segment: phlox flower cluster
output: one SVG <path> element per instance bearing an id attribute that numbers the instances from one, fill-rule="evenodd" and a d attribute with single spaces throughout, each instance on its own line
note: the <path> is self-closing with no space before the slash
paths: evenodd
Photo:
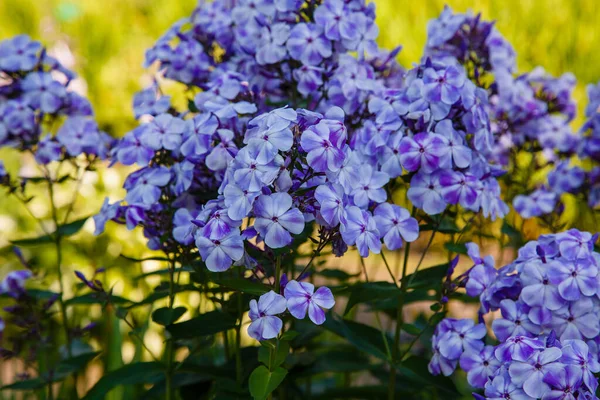
<path id="1" fill-rule="evenodd" d="M 598 236 L 572 229 L 558 234 L 543 235 L 521 248 L 515 261 L 496 271 L 492 257 L 481 258 L 477 246 L 470 242 L 468 252 L 475 266 L 455 280 L 456 287 L 464 287 L 468 296 L 478 297 L 481 303 L 480 322 L 485 314 L 499 310 L 501 315 L 486 328 L 484 321 L 476 324 L 471 320 L 444 319 L 437 327 L 433 340 L 434 355 L 429 366 L 431 373 L 450 375 L 458 365 L 467 373 L 468 381 L 473 387 L 484 389 L 485 399 L 594 399 L 598 383 L 594 373 L 600 372 L 599 355 L 600 332 L 599 267 L 600 255 L 592 248 Z M 485 344 L 484 339 L 491 329 L 498 345 Z"/>
<path id="2" fill-rule="evenodd" d="M 492 133 L 492 158 L 510 172 L 505 176 L 507 185 L 522 188 L 512 199 L 515 210 L 526 219 L 562 211 L 561 195 L 568 193 L 579 195 L 592 207 L 598 205 L 598 168 L 586 169 L 579 166 L 579 160 L 597 160 L 596 141 L 598 124 L 593 121 L 597 119 L 598 89 L 591 84 L 588 89 L 589 105 L 586 110 L 587 122 L 576 132 L 571 127 L 577 108 L 572 96 L 576 81 L 572 74 L 567 73 L 557 78 L 548 74 L 540 67 L 521 75 L 516 75 L 516 55 L 512 47 L 494 26 L 493 22 L 483 21 L 480 15 L 455 13 L 447 6 L 439 17 L 429 23 L 425 55 L 433 59 L 464 67 L 470 79 L 487 93 L 486 110 L 490 117 Z M 535 181 L 533 188 L 529 180 L 532 176 L 516 168 L 516 159 L 521 151 L 532 154 L 535 168 L 548 170 L 547 179 Z"/>
<path id="3" fill-rule="evenodd" d="M 54 58 L 48 55 L 40 42 L 34 41 L 25 35 L 20 35 L 0 42 L 0 147 L 12 147 L 20 151 L 33 153 L 37 163 L 42 164 L 74 158 L 84 154 L 89 160 L 106 158 L 112 139 L 105 133 L 100 131 L 93 117 L 93 112 L 89 101 L 70 89 L 70 83 L 75 77 L 74 73 L 62 65 Z M 4 168 L 0 166 L 0 177 L 7 175 Z"/>

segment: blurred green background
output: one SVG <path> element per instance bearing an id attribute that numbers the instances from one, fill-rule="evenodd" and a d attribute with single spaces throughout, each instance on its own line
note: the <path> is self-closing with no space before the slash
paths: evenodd
<path id="1" fill-rule="evenodd" d="M 171 24 L 192 12 L 197 3 L 191 0 L 0 0 L 0 40 L 25 32 L 40 41 L 67 66 L 80 75 L 74 86 L 88 96 L 94 107 L 100 127 L 117 138 L 136 126 L 131 105 L 133 94 L 150 83 L 153 75 L 142 67 L 144 52 Z M 406 67 L 419 61 L 426 37 L 427 20 L 437 17 L 446 2 L 456 11 L 482 12 L 484 19 L 496 19 L 498 28 L 517 50 L 520 71 L 528 71 L 539 64 L 555 76 L 572 71 L 579 81 L 575 95 L 582 109 L 585 104 L 585 86 L 600 79 L 600 24 L 600 3 L 596 0 L 422 0 L 417 2 L 397 0 L 376 0 L 381 44 L 386 47 L 404 46 L 398 60 Z M 133 300 L 140 301 L 157 282 L 155 277 L 133 281 L 124 278 L 160 268 L 157 262 L 133 263 L 120 258 L 120 253 L 140 258 L 146 252 L 141 232 L 128 232 L 124 228 L 108 224 L 108 235 L 93 237 L 93 222 L 89 220 L 82 231 L 66 243 L 68 253 L 64 263 L 65 275 L 72 279 L 74 270 L 81 270 L 89 277 L 98 266 L 109 269 L 102 279 L 108 285 L 115 285 L 115 294 L 125 294 Z M 141 356 L 144 351 L 123 333 L 125 329 L 110 312 L 102 313 L 99 307 L 79 310 L 75 306 L 69 313 L 83 325 L 91 320 L 102 318 L 93 340 L 108 341 L 102 345 L 111 347 L 104 365 L 108 370 Z M 7 270 L 19 268 L 18 261 L 10 252 L 8 240 L 34 236 L 40 233 L 36 224 L 20 205 L 0 193 L 0 278 Z M 98 211 L 105 196 L 109 195 L 113 201 L 124 196 L 121 185 L 129 169 L 118 167 L 87 174 L 78 193 L 74 219 L 94 214 Z M 5 161 L 10 172 L 22 176 L 35 176 L 37 172 L 31 160 L 18 158 L 17 154 L 5 149 L 0 151 L 0 159 Z M 25 249 L 25 256 L 35 268 L 56 265 L 52 249 L 43 247 Z M 50 213 L 44 188 L 33 188 L 36 199 L 29 204 L 33 213 L 41 220 Z M 71 199 L 73 188 L 66 185 L 57 193 L 57 202 L 65 208 Z M 158 330 L 149 329 L 144 336 L 152 348 L 163 346 Z M 51 269 L 39 285 L 50 284 L 50 289 L 58 290 L 55 271 Z M 136 317 L 139 321 L 148 321 L 149 309 L 138 311 Z M 201 299 L 184 297 L 179 300 L 197 304 Z M 9 377 L 3 375 L 0 367 L 0 378 L 6 382 Z M 122 393 L 114 398 L 128 397 Z"/>

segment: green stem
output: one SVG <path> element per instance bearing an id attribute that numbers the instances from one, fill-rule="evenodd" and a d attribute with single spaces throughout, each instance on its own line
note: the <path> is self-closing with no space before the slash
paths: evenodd
<path id="1" fill-rule="evenodd" d="M 166 355 L 166 372 L 165 376 L 166 380 L 166 400 L 174 400 L 173 375 L 173 361 L 174 345 L 173 338 L 169 338 L 167 342 Z M 174 286 L 175 260 L 172 258 L 171 263 L 169 270 L 169 288 L 168 307 L 172 310 L 174 306 L 174 301 L 175 295 Z"/>
<path id="2" fill-rule="evenodd" d="M 280 288 L 280 282 L 281 276 L 280 278 L 281 272 L 281 257 L 279 254 L 276 258 L 276 259 L 275 280 L 274 285 L 276 294 L 279 294 Z"/>
<path id="3" fill-rule="evenodd" d="M 404 260 L 402 270 L 400 292 L 396 314 L 396 323 L 392 356 L 392 364 L 390 368 L 390 373 L 388 385 L 388 399 L 391 400 L 395 399 L 396 376 L 396 364 L 399 358 L 400 336 L 403 323 L 403 315 L 404 299 L 407 289 L 407 285 L 404 278 L 407 276 L 408 264 L 411 244 L 409 241 L 406 245 L 404 253 Z"/>
<path id="4" fill-rule="evenodd" d="M 236 330 L 236 351 L 235 355 L 236 373 L 236 380 L 239 386 L 242 384 L 242 372 L 241 345 L 241 329 L 243 317 L 243 309 L 242 298 L 241 293 L 238 293 L 237 299 L 238 317 L 238 324 Z M 243 278 L 243 273 L 240 272 L 240 277 Z"/>

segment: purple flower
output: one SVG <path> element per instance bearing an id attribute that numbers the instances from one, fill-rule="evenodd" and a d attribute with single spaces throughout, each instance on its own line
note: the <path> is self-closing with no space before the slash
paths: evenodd
<path id="1" fill-rule="evenodd" d="M 199 250 L 201 256 L 206 265 L 207 269 L 214 272 L 223 272 L 230 268 L 233 262 L 240 260 L 244 254 L 244 247 L 243 240 L 238 230 L 232 230 L 229 234 L 218 239 L 211 239 L 202 234 L 197 235 L 195 243 Z"/>
<path id="2" fill-rule="evenodd" d="M 254 299 L 250 301 L 250 307 L 249 316 L 252 322 L 248 328 L 248 334 L 253 338 L 260 341 L 275 338 L 282 329 L 283 323 L 280 318 L 274 316 L 285 312 L 286 308 L 286 299 L 273 291 L 264 294 L 260 297 L 258 302 Z"/>
<path id="3" fill-rule="evenodd" d="M 47 164 L 53 161 L 56 161 L 60 159 L 62 152 L 62 147 L 55 139 L 48 135 L 43 138 L 38 142 L 37 149 L 35 155 L 36 162 L 40 164 Z"/>
<path id="4" fill-rule="evenodd" d="M 299 23 L 292 28 L 287 43 L 287 48 L 292 58 L 300 61 L 304 64 L 311 65 L 319 65 L 324 58 L 329 58 L 332 54 L 332 48 L 331 43 L 323 34 L 323 27 L 316 24 Z"/>
<path id="5" fill-rule="evenodd" d="M 138 119 L 144 115 L 150 115 L 155 116 L 167 112 L 170 106 L 170 96 L 163 96 L 158 94 L 157 86 L 153 86 L 136 93 L 133 100 L 133 106 L 135 118 Z"/>
<path id="6" fill-rule="evenodd" d="M 481 263 L 476 265 L 469 271 L 468 275 L 468 279 L 465 287 L 468 295 L 472 297 L 476 297 L 482 294 L 492 283 L 496 279 L 497 273 L 495 268 L 486 264 Z"/>
<path id="7" fill-rule="evenodd" d="M 449 154 L 443 137 L 437 134 L 419 133 L 412 137 L 406 137 L 402 138 L 399 149 L 400 153 L 400 160 L 404 168 L 409 171 L 416 171 L 420 169 L 424 172 L 432 172 L 441 167 L 446 166 Z"/>
<path id="8" fill-rule="evenodd" d="M 51 73 L 41 72 L 32 72 L 25 77 L 21 83 L 21 87 L 24 92 L 24 97 L 33 108 L 40 109 L 42 112 L 51 114 L 57 112 L 63 105 L 67 93 L 65 87 L 60 83 L 52 78 Z"/>
<path id="9" fill-rule="evenodd" d="M 588 259 L 593 251 L 593 247 L 596 237 L 594 237 L 588 232 L 581 232 L 575 229 L 571 229 L 567 231 L 557 234 L 556 241 L 558 242 L 560 251 L 562 256 L 569 260 L 573 260 Z"/>
<path id="10" fill-rule="evenodd" d="M 36 41 L 32 41 L 28 35 L 18 35 L 10 39 L 4 40 L 0 42 L 0 70 L 11 72 L 24 71 L 29 71 L 33 69 L 39 61 L 38 55 L 42 47 L 40 43 Z"/>
<path id="11" fill-rule="evenodd" d="M 386 201 L 387 197 L 387 193 L 383 187 L 389 180 L 389 176 L 382 172 L 373 170 L 373 168 L 369 165 L 365 165 L 361 170 L 360 176 L 355 188 L 351 193 L 355 205 L 361 208 L 367 208 L 370 200 L 376 203 L 382 203 Z"/>
<path id="12" fill-rule="evenodd" d="M 219 142 L 212 150 L 206 158 L 206 166 L 213 171 L 221 171 L 225 169 L 229 163 L 237 153 L 237 148 L 233 140 L 235 136 L 234 132 L 228 129 L 218 129 L 216 135 Z"/>
<path id="13" fill-rule="evenodd" d="M 98 235 L 105 231 L 105 225 L 107 221 L 111 220 L 117 216 L 120 204 L 120 202 L 116 202 L 112 204 L 109 203 L 108 197 L 104 199 L 101 209 L 98 214 L 94 215 L 93 217 L 95 224 L 95 230 L 94 235 Z"/>
<path id="14" fill-rule="evenodd" d="M 543 400 L 575 400 L 579 397 L 575 397 L 577 393 L 577 389 L 581 386 L 582 378 L 581 372 L 577 366 L 573 365 L 564 365 L 563 369 L 549 372 L 543 379 L 544 383 L 549 386 L 549 390 L 544 393 Z"/>
<path id="15" fill-rule="evenodd" d="M 205 154 L 210 150 L 211 146 L 212 135 L 215 133 L 218 127 L 218 122 L 216 117 L 210 113 L 202 113 L 197 115 L 192 119 L 185 121 L 186 127 L 181 148 L 181 152 L 185 157 L 190 158 L 201 156 Z"/>
<path id="16" fill-rule="evenodd" d="M 147 124 L 141 138 L 143 144 L 148 147 L 155 150 L 159 150 L 163 148 L 169 150 L 173 150 L 178 149 L 182 142 L 182 136 L 186 126 L 184 121 L 169 114 L 160 114 Z"/>
<path id="17" fill-rule="evenodd" d="M 600 372 L 600 365 L 594 355 L 590 352 L 587 344 L 581 340 L 566 340 L 562 349 L 562 355 L 561 362 L 567 364 L 571 364 L 577 367 L 581 370 L 579 373 L 583 377 L 583 381 L 590 391 L 595 393 L 599 384 L 594 374 Z M 555 386 L 550 382 L 546 382 L 553 386 Z"/>
<path id="18" fill-rule="evenodd" d="M 362 13 L 354 13 L 350 16 L 352 27 L 349 29 L 345 29 L 341 31 L 342 41 L 343 45 L 349 50 L 356 51 L 360 60 L 365 59 L 365 52 L 372 56 L 377 54 L 378 48 L 375 41 L 377 38 L 379 30 L 373 20 Z"/>
<path id="19" fill-rule="evenodd" d="M 485 399 L 490 400 L 532 400 L 529 396 L 525 394 L 521 387 L 513 382 L 507 373 L 501 373 L 488 382 L 485 387 Z"/>
<path id="20" fill-rule="evenodd" d="M 233 230 L 241 225 L 241 221 L 234 220 L 230 219 L 226 210 L 220 209 L 216 210 L 210 210 L 210 217 L 203 228 L 203 235 L 211 239 L 218 239 L 230 234 Z M 198 217 L 202 218 L 203 214 L 201 212 Z M 206 205 L 202 212 L 207 211 Z"/>
<path id="21" fill-rule="evenodd" d="M 331 0 L 323 2 L 320 6 L 316 8 L 314 15 L 315 21 L 318 25 L 324 27 L 324 33 L 327 39 L 334 41 L 340 41 L 342 37 L 339 32 L 344 32 L 347 37 L 353 35 L 352 31 L 354 27 L 353 21 L 349 18 L 351 14 L 344 6 L 344 2 L 341 0 Z"/>
<path id="22" fill-rule="evenodd" d="M 323 85 L 323 81 L 322 77 L 325 71 L 323 68 L 314 66 L 304 65 L 299 68 L 293 70 L 293 75 L 294 79 L 298 82 L 297 88 L 299 93 L 303 95 L 308 97 L 310 94 L 314 93 Z"/>
<path id="23" fill-rule="evenodd" d="M 9 272 L 1 282 L 0 280 L 0 294 L 6 294 L 14 298 L 18 298 L 24 293 L 25 289 L 25 281 L 33 276 L 32 272 L 28 270 L 18 270 Z"/>
<path id="24" fill-rule="evenodd" d="M 250 123 L 258 123 L 258 126 L 248 130 L 243 141 L 253 148 L 256 153 L 256 160 L 261 164 L 266 164 L 272 161 L 279 151 L 288 151 L 292 147 L 293 141 L 293 135 L 290 126 L 296 119 L 297 115 L 293 109 L 283 108 L 272 111 L 267 115 L 263 115 L 254 119 Z"/>
<path id="25" fill-rule="evenodd" d="M 155 151 L 143 144 L 142 139 L 143 133 L 145 129 L 145 126 L 139 126 L 129 133 L 120 141 L 115 149 L 118 161 L 125 165 L 132 165 L 136 163 L 141 166 L 146 166 L 155 155 Z"/>
<path id="26" fill-rule="evenodd" d="M 537 339 L 523 336 L 515 336 L 507 339 L 506 341 L 496 348 L 495 353 L 496 358 L 502 362 L 508 362 L 512 360 L 524 362 L 531 358 L 535 351 L 544 349 L 545 347 L 543 343 Z"/>
<path id="27" fill-rule="evenodd" d="M 230 218 L 234 220 L 241 220 L 247 216 L 252 209 L 253 204 L 256 198 L 260 195 L 260 191 L 251 191 L 247 189 L 243 189 L 234 184 L 228 184 L 224 189 L 223 193 L 225 206 L 227 207 L 227 213 Z"/>
<path id="28" fill-rule="evenodd" d="M 596 277 L 598 274 L 598 268 L 587 260 L 579 260 L 571 262 L 565 260 L 564 262 L 557 262 L 550 265 L 548 271 L 548 276 L 553 284 L 558 285 L 558 289 L 559 293 L 563 299 L 571 301 L 577 300 L 582 296 L 593 296 L 597 290 L 597 282 Z"/>
<path id="29" fill-rule="evenodd" d="M 370 213 L 355 206 L 351 206 L 346 211 L 346 219 L 341 223 L 340 231 L 344 242 L 349 245 L 356 245 L 361 257 L 368 257 L 370 251 L 376 254 L 380 254 L 381 248 L 380 233 L 377 228 L 375 220 Z"/>
<path id="30" fill-rule="evenodd" d="M 329 171 L 334 172 L 340 169 L 344 161 L 345 156 L 342 147 L 345 142 L 345 131 L 332 130 L 330 125 L 323 119 L 317 125 L 312 126 L 302 133 L 301 140 L 301 145 L 304 151 L 308 152 L 307 161 L 312 168 L 318 172 L 324 172 Z"/>
<path id="31" fill-rule="evenodd" d="M 465 81 L 465 75 L 459 71 L 455 66 L 449 66 L 444 69 L 437 71 L 432 68 L 428 68 L 424 71 L 423 78 L 424 85 L 423 90 L 425 98 L 431 102 L 442 102 L 448 105 L 452 105 L 460 99 L 460 90 L 463 86 Z"/>
<path id="32" fill-rule="evenodd" d="M 345 200 L 344 191 L 340 185 L 328 183 L 330 184 L 320 185 L 315 191 L 315 198 L 318 202 L 320 206 L 320 214 L 324 221 L 332 227 L 338 226 L 344 215 Z"/>
<path id="33" fill-rule="evenodd" d="M 382 203 L 374 210 L 374 216 L 379 232 L 385 232 L 383 239 L 386 246 L 389 250 L 395 250 L 402 247 L 403 241 L 412 242 L 418 238 L 419 232 L 419 228 L 417 220 L 411 217 L 409 211 L 399 206 L 387 203 Z"/>
<path id="34" fill-rule="evenodd" d="M 422 172 L 419 172 L 412 177 L 409 188 L 407 192 L 407 196 L 414 206 L 423 209 L 428 215 L 435 215 L 440 213 L 445 210 L 447 204 L 442 195 L 442 187 L 440 183 L 440 173 L 436 173 L 430 174 Z"/>
<path id="35" fill-rule="evenodd" d="M 515 210 L 524 218 L 530 218 L 539 216 L 550 213 L 554 210 L 557 200 L 557 196 L 554 192 L 549 192 L 543 189 L 538 189 L 528 196 L 520 195 L 515 196 L 513 203 Z"/>
<path id="36" fill-rule="evenodd" d="M 256 53 L 256 61 L 261 65 L 275 64 L 284 60 L 287 54 L 287 51 L 285 45 L 290 33 L 290 26 L 284 23 L 277 23 L 270 26 L 266 26 L 261 29 L 259 46 Z"/>
<path id="37" fill-rule="evenodd" d="M 563 370 L 564 366 L 559 361 L 562 355 L 561 350 L 555 346 L 536 352 L 524 362 L 514 362 L 510 364 L 509 371 L 509 375 L 514 383 L 523 387 L 524 392 L 528 395 L 534 398 L 540 398 L 551 388 L 544 382 L 544 378 L 547 374 L 554 373 Z"/>
<path id="38" fill-rule="evenodd" d="M 459 204 L 466 208 L 471 208 L 477 206 L 478 197 L 477 192 L 481 185 L 480 181 L 474 176 L 468 173 L 464 174 L 457 171 L 445 170 L 440 173 L 440 183 L 442 187 L 442 193 L 445 201 L 451 204 Z"/>
<path id="39" fill-rule="evenodd" d="M 270 185 L 276 178 L 280 171 L 280 164 L 283 162 L 281 156 L 268 163 L 261 163 L 256 159 L 259 155 L 260 149 L 255 146 L 250 145 L 241 149 L 236 156 L 233 166 L 229 171 L 233 171 L 234 182 L 240 187 L 252 192 L 259 191 L 265 186 Z"/>
<path id="40" fill-rule="evenodd" d="M 550 265 L 537 261 L 531 261 L 524 265 L 520 276 L 523 286 L 520 296 L 524 303 L 532 307 L 544 307 L 550 310 L 557 310 L 562 307 L 565 303 L 558 291 L 557 286 L 551 283 L 548 271 L 552 264 L 561 263 L 558 261 L 552 261 Z"/>
<path id="41" fill-rule="evenodd" d="M 129 204 L 140 203 L 148 205 L 152 205 L 158 201 L 161 195 L 161 188 L 166 186 L 171 179 L 171 173 L 167 168 L 160 166 L 162 167 L 148 167 L 138 171 L 138 173 L 133 180 L 131 175 L 125 183 L 125 186 L 128 191 L 125 199 Z"/>
<path id="42" fill-rule="evenodd" d="M 471 319 L 446 319 L 450 324 L 449 330 L 441 335 L 439 339 L 440 343 L 440 353 L 445 357 L 449 359 L 458 359 L 464 351 L 480 351 L 484 346 L 482 339 L 486 334 L 485 324 L 481 323 L 476 325 Z"/>
<path id="43" fill-rule="evenodd" d="M 583 169 L 579 167 L 569 167 L 568 162 L 560 162 L 548 175 L 548 183 L 550 187 L 555 193 L 559 194 L 567 192 L 573 192 L 583 184 L 585 177 L 585 173 Z"/>
<path id="44" fill-rule="evenodd" d="M 292 280 L 286 284 L 284 294 L 287 301 L 287 308 L 294 317 L 298 319 L 304 319 L 308 311 L 309 318 L 314 324 L 321 325 L 325 320 L 325 313 L 322 309 L 329 309 L 333 307 L 335 303 L 334 298 L 330 289 L 326 287 L 321 287 L 315 291 L 313 284 L 309 283 L 299 282 Z"/>
<path id="45" fill-rule="evenodd" d="M 440 346 L 439 339 L 434 335 L 432 346 L 433 355 L 428 365 L 428 369 L 431 374 L 436 375 L 442 374 L 445 376 L 450 376 L 454 371 L 458 362 L 458 359 L 450 360 L 441 355 L 439 348 Z"/>
<path id="46" fill-rule="evenodd" d="M 591 298 L 581 298 L 580 300 L 572 302 L 567 306 L 554 312 L 552 316 L 552 326 L 560 337 L 560 340 L 594 338 L 600 334 L 600 323 L 596 315 L 593 302 Z"/>
<path id="47" fill-rule="evenodd" d="M 270 195 L 262 195 L 254 202 L 254 213 L 256 218 L 254 226 L 258 232 L 264 239 L 266 244 L 271 248 L 280 248 L 286 246 L 292 242 L 292 238 L 290 232 L 294 234 L 300 234 L 304 228 L 304 218 L 301 212 L 296 208 L 292 208 L 292 197 L 286 193 L 277 193 Z"/>
<path id="48" fill-rule="evenodd" d="M 466 168 L 470 165 L 472 157 L 472 151 L 468 147 L 464 145 L 464 138 L 453 128 L 451 120 L 447 119 L 439 122 L 436 126 L 435 133 L 440 135 L 446 138 L 449 151 L 456 167 L 461 168 Z"/>
<path id="49" fill-rule="evenodd" d="M 460 358 L 460 366 L 467 374 L 467 379 L 470 385 L 477 388 L 484 388 L 489 378 L 494 376 L 500 367 L 500 362 L 494 357 L 494 347 L 489 345 L 478 351 L 465 351 Z"/>
<path id="50" fill-rule="evenodd" d="M 531 322 L 528 316 L 529 311 L 529 307 L 520 302 L 515 302 L 509 299 L 505 299 L 500 302 L 500 308 L 502 312 L 502 318 L 493 320 L 492 328 L 497 338 L 502 342 L 512 336 L 532 336 L 541 333 L 541 328 L 537 325 Z"/>
<path id="51" fill-rule="evenodd" d="M 197 217 L 197 211 L 191 211 L 186 208 L 179 208 L 175 213 L 173 217 L 173 226 L 172 234 L 174 239 L 178 242 L 185 245 L 190 245 L 194 240 L 194 234 L 193 234 L 197 227 L 193 222 Z"/>
<path id="52" fill-rule="evenodd" d="M 85 117 L 72 117 L 67 119 L 58 131 L 55 138 L 63 145 L 71 156 L 75 157 L 83 152 L 94 148 L 100 140 L 97 123 L 93 120 Z"/>

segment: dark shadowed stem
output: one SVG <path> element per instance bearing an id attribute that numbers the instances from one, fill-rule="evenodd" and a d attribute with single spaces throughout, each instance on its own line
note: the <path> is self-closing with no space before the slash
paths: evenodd
<path id="1" fill-rule="evenodd" d="M 243 317 L 243 309 L 242 298 L 241 293 L 238 293 L 237 300 L 238 322 L 236 329 L 236 351 L 235 355 L 236 373 L 236 380 L 239 386 L 242 384 L 242 370 L 241 347 L 241 329 Z M 243 279 L 243 272 L 240 271 L 239 277 Z"/>
<path id="2" fill-rule="evenodd" d="M 396 324 L 392 354 L 392 365 L 390 369 L 390 373 L 388 387 L 388 399 L 391 400 L 395 399 L 396 377 L 396 364 L 399 359 L 400 335 L 403 323 L 403 313 L 404 299 L 407 288 L 405 278 L 407 275 L 408 263 L 411 245 L 409 241 L 406 245 L 404 253 L 404 260 L 402 270 L 400 292 L 398 299 L 398 305 L 396 315 Z"/>
<path id="3" fill-rule="evenodd" d="M 174 340 L 171 336 L 167 342 L 166 355 L 166 400 L 174 400 L 173 375 L 174 370 L 173 368 L 174 344 Z M 168 307 L 172 310 L 174 306 L 175 293 L 174 286 L 174 278 L 175 268 L 176 264 L 175 259 L 172 259 L 169 268 L 169 288 Z"/>
<path id="4" fill-rule="evenodd" d="M 384 254 L 383 249 L 380 254 L 381 254 L 382 260 L 383 260 L 387 270 L 392 280 L 392 281 L 397 288 L 400 288 L 398 284 L 397 280 L 394 275 Z"/>

